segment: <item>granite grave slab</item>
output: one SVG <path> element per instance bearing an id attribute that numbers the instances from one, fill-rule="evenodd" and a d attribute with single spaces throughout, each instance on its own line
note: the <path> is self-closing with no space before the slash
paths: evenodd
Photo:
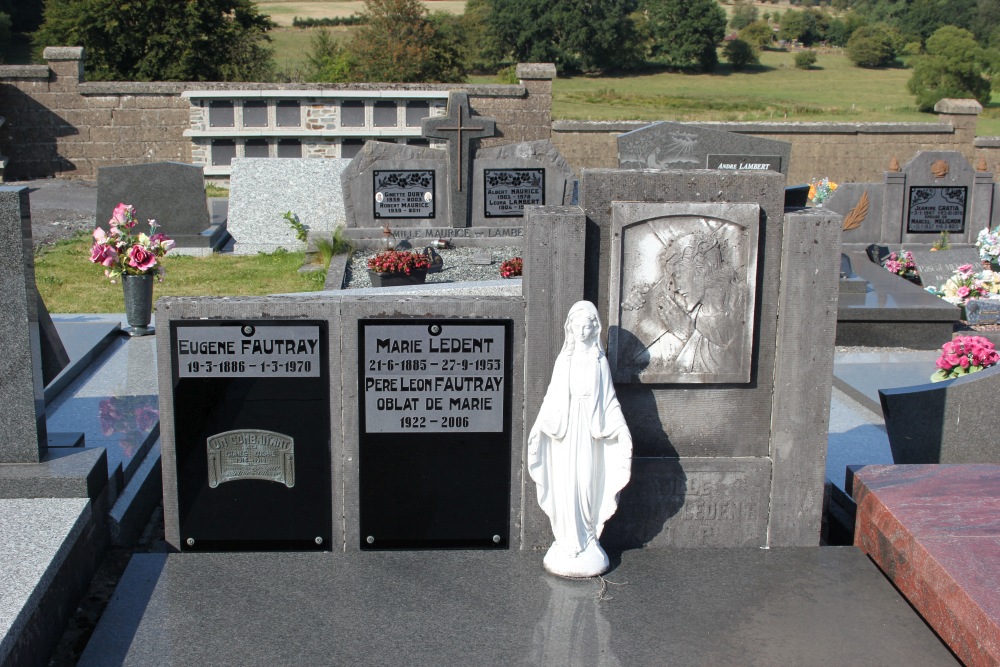
<path id="1" fill-rule="evenodd" d="M 891 466 L 866 466 L 853 474 L 853 496 L 859 508 L 855 544 L 864 550 L 964 664 L 975 667 L 1000 664 L 1000 598 L 996 584 L 996 573 L 1000 565 L 1000 467 L 993 465 L 899 465 Z"/>
<path id="2" fill-rule="evenodd" d="M 931 464 L 1000 463 L 1000 440 L 990 410 L 982 410 L 983 397 L 992 395 L 1000 385 L 1000 367 L 992 367 L 955 379 L 906 387 L 881 389 L 879 393 L 894 462 L 898 464 Z"/>
<path id="3" fill-rule="evenodd" d="M 473 181 L 471 216 L 472 226 L 524 226 L 524 207 L 528 205 L 567 205 L 571 203 L 574 175 L 570 166 L 551 142 L 546 140 L 520 143 L 480 149 L 476 152 L 473 167 Z"/>
<path id="4" fill-rule="evenodd" d="M 572 581 L 553 577 L 541 571 L 538 554 L 510 551 L 375 552 L 362 558 L 349 554 L 143 554 L 134 557 L 78 665 L 107 667 L 169 663 L 175 667 L 201 665 L 286 664 L 487 665 L 662 664 L 665 655 L 676 665 L 766 664 L 823 665 L 865 664 L 954 665 L 957 661 L 871 563 L 854 547 L 770 549 L 643 549 L 617 554 L 604 591 L 599 580 Z M 206 619 L 212 619 L 212 632 L 204 632 Z"/>
<path id="5" fill-rule="evenodd" d="M 297 159 L 235 158 L 232 162 L 227 230 L 235 241 L 233 248 L 234 254 L 255 254 L 259 252 L 273 252 L 279 248 L 302 250 L 306 246 L 296 238 L 295 231 L 282 216 L 287 212 L 293 213 L 308 230 L 311 236 L 330 238 L 335 230 L 347 223 L 340 177 L 351 160 L 337 158 L 323 159 Z"/>

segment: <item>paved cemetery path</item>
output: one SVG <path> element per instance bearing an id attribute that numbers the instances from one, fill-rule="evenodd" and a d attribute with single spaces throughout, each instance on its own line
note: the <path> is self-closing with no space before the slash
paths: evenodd
<path id="1" fill-rule="evenodd" d="M 91 231 L 96 226 L 95 213 L 97 198 L 97 182 L 91 181 L 49 178 L 25 181 L 6 182 L 2 184 L 9 186 L 28 186 L 30 194 L 33 244 L 36 249 L 40 246 L 72 237 L 80 231 Z"/>

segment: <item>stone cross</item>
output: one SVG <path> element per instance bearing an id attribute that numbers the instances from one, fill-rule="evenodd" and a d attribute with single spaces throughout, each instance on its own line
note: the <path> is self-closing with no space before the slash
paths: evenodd
<path id="1" fill-rule="evenodd" d="M 486 117 L 472 117 L 468 102 L 468 93 L 452 91 L 449 95 L 447 116 L 422 119 L 422 135 L 427 138 L 442 139 L 448 141 L 449 184 L 451 227 L 466 227 L 469 223 L 469 208 L 472 185 L 471 173 L 472 159 L 471 142 L 476 139 L 495 136 L 495 119 Z"/>

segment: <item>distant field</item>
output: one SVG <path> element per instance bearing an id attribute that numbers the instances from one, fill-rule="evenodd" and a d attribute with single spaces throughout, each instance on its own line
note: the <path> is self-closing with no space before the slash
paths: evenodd
<path id="1" fill-rule="evenodd" d="M 793 52 L 764 51 L 761 68 L 735 73 L 724 64 L 713 74 L 662 73 L 628 76 L 559 78 L 554 84 L 553 118 L 572 120 L 656 120 L 661 119 L 739 121 L 934 122 L 937 116 L 918 112 L 905 84 L 912 72 L 907 69 L 862 70 L 851 65 L 841 49 L 820 50 L 816 68 L 806 71 L 793 67 Z M 258 4 L 278 22 L 290 25 L 293 16 L 347 16 L 360 11 L 364 3 L 357 0 L 332 1 L 274 0 Z M 278 67 L 293 72 L 304 62 L 312 31 L 281 27 L 271 32 Z M 976 133 L 985 136 L 1000 136 L 1000 94 L 980 117 Z M 465 1 L 431 0 L 425 2 L 430 9 L 461 13 Z M 761 11 L 788 10 L 787 2 L 774 5 L 757 3 Z M 334 28 L 333 33 L 345 39 L 350 33 L 350 28 Z M 473 77 L 473 82 L 493 81 L 492 77 Z"/>
<path id="2" fill-rule="evenodd" d="M 361 12 L 365 6 L 362 0 L 287 0 L 271 0 L 267 2 L 257 2 L 258 6 L 262 12 L 271 16 L 272 20 L 282 26 L 291 26 L 294 17 L 309 18 L 329 18 L 346 17 Z M 464 13 L 465 0 L 422 0 L 431 12 L 440 11 L 456 14 Z"/>

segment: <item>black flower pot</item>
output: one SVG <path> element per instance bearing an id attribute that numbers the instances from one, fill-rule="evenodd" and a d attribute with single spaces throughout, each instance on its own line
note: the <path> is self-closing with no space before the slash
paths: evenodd
<path id="1" fill-rule="evenodd" d="M 410 274 L 402 273 L 378 273 L 368 269 L 368 273 L 373 287 L 385 287 L 404 286 L 421 284 L 425 284 L 427 269 L 413 269 Z"/>

